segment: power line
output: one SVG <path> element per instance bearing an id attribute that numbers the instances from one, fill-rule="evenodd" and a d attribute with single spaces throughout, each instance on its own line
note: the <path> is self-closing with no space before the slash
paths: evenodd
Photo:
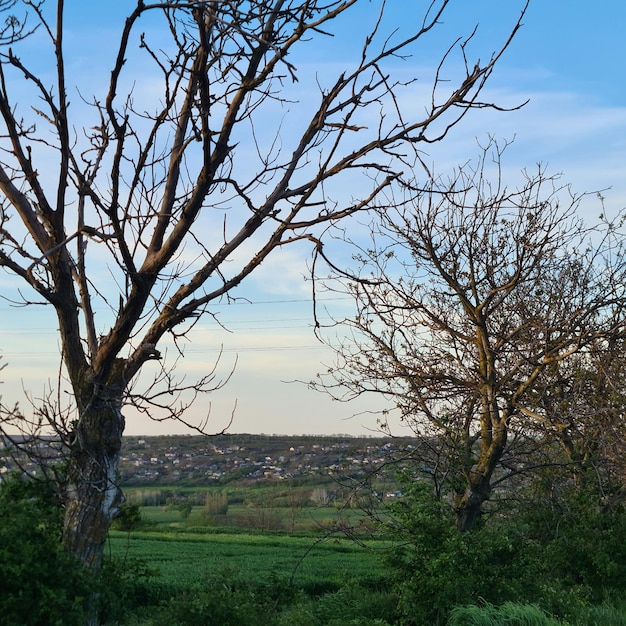
<path id="1" fill-rule="evenodd" d="M 211 306 L 218 307 L 245 306 L 267 305 L 276 304 L 305 303 L 311 304 L 314 301 L 310 298 L 301 298 L 274 300 L 248 300 L 243 297 L 238 297 L 228 302 L 217 302 L 211 303 Z M 0 311 L 9 311 L 26 310 L 30 311 L 37 310 L 42 310 L 42 308 L 34 309 L 35 305 L 21 305 L 11 306 L 5 305 L 0 307 Z M 349 296 L 339 296 L 335 297 L 317 297 L 315 302 L 324 302 L 354 300 Z M 95 308 L 95 312 L 109 311 L 109 309 L 99 308 Z"/>
<path id="2" fill-rule="evenodd" d="M 216 330 L 235 331 L 254 331 L 277 330 L 312 329 L 314 326 L 313 322 L 305 324 L 269 326 L 236 326 L 236 323 L 232 323 L 224 324 L 224 328 L 219 324 L 212 325 L 209 327 L 196 327 L 193 332 L 211 332 Z M 56 335 L 58 331 L 55 329 L 35 328 L 37 329 L 29 328 L 8 328 L 0 329 L 0 336 L 5 335 Z M 262 322 L 270 323 L 276 321 L 277 323 L 281 320 L 258 320 L 260 324 Z M 255 323 L 254 319 L 238 323 Z"/>
<path id="3" fill-rule="evenodd" d="M 321 343 L 312 345 L 284 345 L 262 346 L 215 347 L 201 348 L 185 347 L 183 351 L 184 355 L 190 354 L 215 353 L 233 353 L 256 352 L 302 351 L 303 350 L 323 350 L 329 347 Z M 46 352 L 5 352 L 0 349 L 0 356 L 18 358 L 47 357 L 51 356 L 58 357 L 61 352 L 44 351 Z"/>
<path id="4" fill-rule="evenodd" d="M 201 322 L 196 326 L 196 330 L 208 330 L 223 329 L 227 331 L 231 329 L 244 331 L 309 329 L 313 327 L 313 321 L 311 317 L 285 318 L 267 319 L 225 320 L 223 324 L 210 322 L 210 315 L 206 320 Z M 20 327 L 8 327 L 0 328 L 0 335 L 27 335 L 39 334 L 46 335 L 55 334 L 59 331 L 55 328 L 18 326 Z M 216 306 L 249 305 L 262 305 L 312 302 L 309 299 L 286 299 L 282 300 L 272 300 L 245 302 L 237 301 L 229 303 L 217 303 Z M 333 298 L 321 298 L 317 301 L 341 301 L 350 300 L 350 297 L 337 297 Z M 258 323 L 271 324 L 290 324 L 287 326 L 254 326 Z M 0 311 L 16 311 L 16 307 L 0 306 Z M 328 316 L 320 315 L 317 319 L 332 319 Z M 95 309 L 96 314 L 105 309 Z M 291 324 L 294 322 L 304 322 L 301 324 Z M 240 326 L 243 324 L 249 324 L 252 326 Z"/>
<path id="5" fill-rule="evenodd" d="M 313 318 L 307 317 L 305 318 L 282 318 L 270 319 L 264 318 L 258 319 L 232 320 L 221 324 L 217 322 L 212 323 L 208 318 L 205 322 L 200 322 L 195 326 L 195 331 L 210 331 L 224 329 L 227 331 L 232 328 L 238 331 L 274 330 L 309 329 L 314 327 Z M 8 327 L 0 328 L 0 335 L 7 334 L 55 334 L 58 332 L 56 328 L 36 327 L 29 326 L 28 328 L 21 326 L 19 327 Z M 273 324 L 281 324 L 277 326 L 239 326 L 242 324 L 258 324 L 256 323 Z M 317 319 L 332 320 L 331 316 L 323 315 Z M 291 324 L 294 322 L 303 322 L 298 324 Z"/>

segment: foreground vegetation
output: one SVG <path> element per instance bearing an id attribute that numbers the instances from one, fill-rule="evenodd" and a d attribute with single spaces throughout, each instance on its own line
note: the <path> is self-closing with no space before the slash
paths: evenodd
<path id="1" fill-rule="evenodd" d="M 88 599 L 97 593 L 102 624 L 136 626 L 231 626 L 344 626 L 481 626 L 485 625 L 592 626 L 626 625 L 626 514 L 621 506 L 608 507 L 579 489 L 541 505 L 520 507 L 513 515 L 491 514 L 471 533 L 458 533 L 449 507 L 434 497 L 426 483 L 414 483 L 386 511 L 386 518 L 356 509 L 311 505 L 299 507 L 297 517 L 289 506 L 274 506 L 272 518 L 277 525 L 295 523 L 295 531 L 223 525 L 224 521 L 248 520 L 259 504 L 240 502 L 237 491 L 226 516 L 207 516 L 205 505 L 186 508 L 179 498 L 164 506 L 127 505 L 108 541 L 106 565 L 98 588 L 56 542 L 61 516 L 53 494 L 42 485 L 12 479 L 0 488 L 0 512 L 4 521 L 0 534 L 1 571 L 0 624 L 84 624 Z"/>

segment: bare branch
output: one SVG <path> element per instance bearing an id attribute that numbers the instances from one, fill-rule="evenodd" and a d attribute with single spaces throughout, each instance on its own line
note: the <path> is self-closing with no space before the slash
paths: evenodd
<path id="1" fill-rule="evenodd" d="M 68 450 L 64 544 L 97 572 L 108 527 L 120 501 L 116 472 L 125 421 L 122 410 L 127 402 L 158 419 L 161 414 L 189 427 L 189 404 L 225 384 L 214 369 L 190 383 L 173 379 L 173 364 L 159 346 L 168 334 L 178 348 L 193 325 L 221 299 L 226 298 L 278 248 L 302 241 L 321 251 L 326 227 L 383 204 L 406 183 L 404 173 L 421 164 L 420 147 L 444 137 L 470 110 L 497 106 L 480 101 L 480 94 L 495 65 L 520 26 L 527 5 L 522 2 L 519 18 L 485 56 L 485 64 L 469 57 L 466 46 L 472 32 L 441 52 L 431 95 L 422 114 L 401 104 L 418 78 L 398 63 L 419 51 L 419 45 L 450 8 L 449 0 L 434 0 L 406 35 L 388 22 L 384 1 L 370 32 L 364 32 L 352 59 L 338 75 L 306 75 L 298 56 L 307 44 L 326 41 L 341 17 L 348 19 L 358 0 L 183 1 L 137 2 L 130 10 L 116 42 L 107 42 L 115 56 L 105 77 L 98 77 L 105 93 L 91 96 L 67 71 L 72 59 L 65 35 L 64 0 L 57 0 L 51 12 L 38 2 L 24 2 L 29 21 L 10 19 L 0 31 L 0 45 L 10 39 L 12 47 L 0 52 L 0 192 L 4 197 L 0 229 L 0 265 L 32 288 L 55 310 L 63 362 L 56 395 L 45 394 L 35 402 L 33 428 L 46 425 L 56 431 Z M 35 70 L 24 36 L 38 28 L 50 53 L 39 58 L 55 71 Z M 144 364 L 158 362 L 159 370 L 148 389 L 137 390 Z M 460 57 L 459 79 L 444 83 L 444 72 L 456 59 Z M 435 314 L 429 324 L 455 326 L 455 321 Z M 501 284 L 490 297 L 494 303 L 507 291 Z M 569 344 L 555 345 L 550 358 L 569 349 Z M 461 377 L 441 377 L 451 390 Z M 13 8 L 12 0 L 0 0 L 0 10 Z M 15 94 L 16 77 L 27 95 Z M 78 103 L 70 108 L 70 94 L 79 93 Z M 460 327 L 456 342 L 470 330 Z"/>
<path id="2" fill-rule="evenodd" d="M 565 373 L 586 363 L 584 376 L 597 381 L 596 363 L 607 346 L 620 342 L 626 330 L 626 264 L 621 252 L 624 241 L 612 225 L 586 226 L 576 215 L 580 199 L 539 168 L 533 175 L 527 173 L 519 189 L 509 189 L 501 179 L 502 150 L 491 142 L 475 163 L 466 163 L 447 178 L 433 179 L 427 188 L 409 185 L 406 195 L 380 206 L 372 226 L 371 248 L 351 243 L 359 269 L 346 271 L 331 263 L 335 278 L 321 281 L 327 288 L 354 296 L 356 316 L 334 323 L 350 334 L 338 343 L 326 340 L 337 352 L 337 363 L 312 386 L 347 400 L 370 392 L 385 396 L 417 434 L 425 435 L 432 428 L 451 458 L 460 458 L 455 471 L 457 520 L 461 531 L 471 527 L 504 471 L 517 475 L 514 465 L 530 461 L 518 455 L 514 464 L 510 437 L 521 437 L 527 444 L 535 433 L 552 444 L 557 440 L 572 453 L 582 442 L 572 440 L 570 402 L 579 406 L 607 395 L 604 391 L 575 390 L 570 380 L 566 401 L 549 403 L 555 372 Z M 494 178 L 488 177 L 488 163 L 496 163 Z"/>

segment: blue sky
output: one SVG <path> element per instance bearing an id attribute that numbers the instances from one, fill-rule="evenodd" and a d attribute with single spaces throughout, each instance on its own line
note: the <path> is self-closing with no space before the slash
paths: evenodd
<path id="1" fill-rule="evenodd" d="M 594 3 L 559 0 L 533 0 L 522 29 L 502 59 L 485 91 L 486 98 L 511 107 L 530 99 L 522 110 L 508 113 L 484 111 L 471 115 L 440 144 L 430 148 L 428 157 L 440 173 L 476 154 L 476 139 L 484 141 L 488 134 L 515 142 L 507 152 L 506 171 L 514 178 L 519 169 L 544 161 L 550 172 L 563 172 L 563 182 L 571 182 L 577 192 L 603 189 L 609 214 L 626 207 L 626 84 L 624 66 L 626 55 L 626 4 L 619 0 Z M 311 328 L 310 284 L 305 280 L 307 251 L 300 247 L 281 251 L 237 292 L 252 302 L 216 308 L 229 333 L 209 320 L 200 325 L 187 351 L 183 366 L 191 373 L 204 371 L 223 345 L 222 372 L 225 377 L 236 361 L 236 368 L 229 384 L 198 407 L 197 418 L 211 410 L 209 429 L 221 430 L 236 407 L 232 432 L 368 434 L 376 429 L 376 418 L 367 411 L 383 406 L 370 400 L 351 405 L 334 402 L 300 384 L 282 381 L 311 380 L 333 356 L 316 341 Z M 17 309 L 0 300 L 0 350 L 7 364 L 0 389 L 6 403 L 18 400 L 23 387 L 36 397 L 41 395 L 46 380 L 57 381 L 58 351 L 53 313 L 39 308 Z M 443 23 L 426 42 L 418 57 L 405 61 L 399 69 L 427 76 L 448 44 L 478 24 L 475 49 L 481 56 L 500 45 L 522 4 L 514 0 L 457 0 L 451 3 Z M 125 9 L 135 3 L 121 0 L 104 2 L 71 0 L 67 2 L 67 62 L 82 90 L 103 88 L 112 47 L 97 45 L 98 68 L 94 68 L 93 42 L 115 36 Z M 359 34 L 373 22 L 379 2 L 362 0 L 348 19 L 338 24 L 339 34 L 333 40 L 309 46 L 298 62 L 325 76 L 360 53 Z M 389 0 L 387 28 L 408 29 L 420 15 L 418 9 L 430 3 L 419 0 Z M 180 432 L 180 428 L 133 418 L 126 420 L 128 434 Z M 349 312 L 349 300 L 333 299 L 324 303 L 339 314 Z M 581 208 L 589 218 L 601 211 L 592 195 Z M 45 56 L 44 48 L 34 41 L 29 53 Z M 6 277 L 0 275 L 0 293 L 10 293 Z M 419 107 L 419 100 L 404 105 Z"/>

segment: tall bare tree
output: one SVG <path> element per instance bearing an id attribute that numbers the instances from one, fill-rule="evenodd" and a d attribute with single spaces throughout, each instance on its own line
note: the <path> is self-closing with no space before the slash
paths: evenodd
<path id="1" fill-rule="evenodd" d="M 372 391 L 389 399 L 406 422 L 427 442 L 426 458 L 440 490 L 454 493 L 458 529 L 472 529 L 493 488 L 506 474 L 520 471 L 520 454 L 539 431 L 569 448 L 570 455 L 578 454 L 571 435 L 576 427 L 578 434 L 604 428 L 587 415 L 584 426 L 572 407 L 593 406 L 593 399 L 583 397 L 591 385 L 569 384 L 567 406 L 554 404 L 556 371 L 575 370 L 584 361 L 597 363 L 602 351 L 622 337 L 626 327 L 626 259 L 623 253 L 624 240 L 612 224 L 602 223 L 589 229 L 576 214 L 581 199 L 541 170 L 525 175 L 519 187 L 510 189 L 503 183 L 499 147 L 491 142 L 479 159 L 456 170 L 450 178 L 433 180 L 425 189 L 408 188 L 405 200 L 385 203 L 373 225 L 371 248 L 358 247 L 356 272 L 339 271 L 339 284 L 328 283 L 329 288 L 350 292 L 356 303 L 356 317 L 339 321 L 342 328 L 330 342 L 337 349 L 337 362 L 315 385 L 345 400 Z M 606 402 L 599 389 L 595 400 Z"/>
<path id="2" fill-rule="evenodd" d="M 98 43 L 115 52 L 101 94 L 89 95 L 90 88 L 72 82 L 65 44 L 65 2 L 3 0 L 2 8 L 16 13 L 7 22 L 0 58 L 0 113 L 3 123 L 0 164 L 0 265 L 30 288 L 22 304 L 47 304 L 57 316 L 64 376 L 73 396 L 69 408 L 52 401 L 37 407 L 36 428 L 48 422 L 68 446 L 64 544 L 94 570 L 99 570 L 106 533 L 120 501 L 116 475 L 124 425 L 123 406 L 129 401 L 144 409 L 169 407 L 173 418 L 184 419 L 179 407 L 169 403 L 170 394 L 181 390 L 166 362 L 158 365 L 157 386 L 144 394 L 131 387 L 146 363 L 164 360 L 158 345 L 167 336 L 179 341 L 215 301 L 225 298 L 278 247 L 302 240 L 316 244 L 320 226 L 367 209 L 403 172 L 418 162 L 418 145 L 440 140 L 470 109 L 493 106 L 480 100 L 480 93 L 521 22 L 514 23 L 484 63 L 467 58 L 467 37 L 442 50 L 429 99 L 405 112 L 400 101 L 415 79 L 405 58 L 419 53 L 422 41 L 450 9 L 448 0 L 425 3 L 423 17 L 417 18 L 415 2 L 404 5 L 416 28 L 406 36 L 393 35 L 385 20 L 384 2 L 371 32 L 364 33 L 351 66 L 332 77 L 322 76 L 298 102 L 296 61 L 312 45 L 321 45 L 339 18 L 348 18 L 358 0 L 234 0 L 137 2 L 121 24 L 118 40 Z M 212 374 L 190 386 L 194 392 L 210 391 L 218 382 Z M 35 60 L 26 51 L 34 41 L 40 46 Z M 13 414 L 4 428 L 19 422 Z M 96 320 L 95 311 L 109 311 Z"/>

